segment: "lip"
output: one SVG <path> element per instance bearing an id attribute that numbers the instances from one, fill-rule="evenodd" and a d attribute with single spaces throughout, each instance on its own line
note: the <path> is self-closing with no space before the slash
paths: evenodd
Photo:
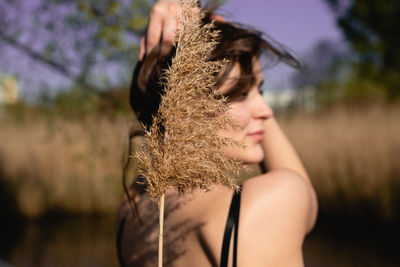
<path id="1" fill-rule="evenodd" d="M 249 136 L 254 139 L 254 140 L 259 142 L 263 141 L 264 137 L 264 130 L 260 129 L 262 130 L 258 130 L 258 131 L 247 134 Z"/>

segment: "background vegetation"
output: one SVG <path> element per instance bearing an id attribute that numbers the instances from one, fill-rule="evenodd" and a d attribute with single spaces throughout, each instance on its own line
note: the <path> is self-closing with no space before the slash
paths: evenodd
<path id="1" fill-rule="evenodd" d="M 55 262 L 69 267 L 77 262 L 99 266 L 116 266 L 114 246 L 114 217 L 123 195 L 122 184 L 122 158 L 132 117 L 128 101 L 129 97 L 128 86 L 136 59 L 139 38 L 146 26 L 148 13 L 155 0 L 31 0 L 2 0 L 0 4 L 0 80 L 3 73 L 10 74 L 27 93 L 17 103 L 3 104 L 0 91 L 0 215 L 0 266 L 3 259 L 17 265 L 53 266 Z M 305 259 L 310 265 L 357 266 L 363 258 L 366 265 L 395 266 L 389 263 L 398 262 L 398 240 L 396 236 L 400 214 L 400 39 L 397 22 L 400 15 L 400 2 L 396 0 L 323 0 L 332 10 L 347 41 L 339 44 L 328 40 L 321 40 L 312 50 L 302 55 L 308 67 L 292 77 L 292 83 L 301 100 L 290 105 L 288 109 L 277 112 L 278 119 L 297 149 L 309 172 L 318 195 L 320 208 L 320 221 L 305 243 Z"/>
<path id="2" fill-rule="evenodd" d="M 29 217 L 35 217 L 54 212 L 78 214 L 111 214 L 115 212 L 122 196 L 121 166 L 123 149 L 132 116 L 130 113 L 108 114 L 89 113 L 81 116 L 71 116 L 63 115 L 64 106 L 60 105 L 59 115 L 34 109 L 19 110 L 20 115 L 3 117 L 0 120 L 3 127 L 0 133 L 0 140 L 7 140 L 0 147 L 0 160 L 1 182 L 7 184 L 9 191 L 8 206 L 12 200 L 19 213 Z M 400 105 L 369 104 L 360 106 L 339 106 L 316 113 L 297 112 L 278 116 L 279 120 L 301 155 L 311 175 L 319 197 L 322 213 L 347 213 L 348 215 L 377 217 L 386 220 L 393 220 L 400 215 L 399 197 L 400 183 L 400 125 L 398 121 L 400 114 Z"/>
<path id="3" fill-rule="evenodd" d="M 12 49 L 20 52 L 26 65 L 49 68 L 65 82 L 57 94 L 44 92 L 34 99 L 22 99 L 17 104 L 0 106 L 1 139 L 0 152 L 0 212 L 6 216 L 12 214 L 35 219 L 47 214 L 114 214 L 122 196 L 121 157 L 132 116 L 129 109 L 127 85 L 135 58 L 138 41 L 146 26 L 146 18 L 153 1 L 109 1 L 89 0 L 84 1 L 36 0 L 27 5 L 20 0 L 12 1 L 0 1 L 0 67 L 2 71 L 12 73 L 26 86 L 49 88 L 57 85 L 32 82 L 33 69 L 13 68 L 7 53 Z M 400 12 L 399 1 L 353 1 L 325 0 L 337 17 L 338 23 L 347 39 L 347 45 L 342 47 L 323 40 L 304 57 L 308 64 L 308 70 L 295 75 L 292 80 L 299 92 L 311 87 L 315 95 L 315 109 L 306 111 L 300 105 L 278 117 L 307 165 L 319 196 L 321 212 L 331 214 L 344 214 L 392 221 L 400 218 L 400 176 L 400 106 L 400 43 L 396 22 Z"/>

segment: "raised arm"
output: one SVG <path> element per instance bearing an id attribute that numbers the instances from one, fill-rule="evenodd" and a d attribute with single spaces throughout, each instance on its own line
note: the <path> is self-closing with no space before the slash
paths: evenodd
<path id="1" fill-rule="evenodd" d="M 265 137 L 263 143 L 263 147 L 265 155 L 264 162 L 263 160 L 264 165 L 267 170 L 282 169 L 286 169 L 291 170 L 302 176 L 305 180 L 310 181 L 308 174 L 303 165 L 292 145 L 281 129 L 275 118 L 271 118 L 266 120 L 264 124 L 265 132 Z"/>
<path id="2" fill-rule="evenodd" d="M 178 28 L 179 23 L 179 19 L 181 15 L 181 8 L 179 4 L 179 0 L 158 0 L 156 4 L 152 8 L 150 12 L 146 35 L 141 39 L 139 56 L 139 60 L 143 60 L 144 56 L 148 54 L 157 44 L 161 44 L 161 54 L 168 54 L 170 48 L 175 36 L 175 33 Z"/>
<path id="3" fill-rule="evenodd" d="M 263 144 L 264 153 L 265 157 L 263 162 L 265 167 L 268 171 L 279 170 L 286 170 L 294 172 L 302 178 L 307 183 L 311 199 L 310 216 L 310 229 L 315 221 L 317 210 L 317 201 L 316 194 L 312 185 L 310 179 L 306 170 L 298 155 L 290 142 L 280 127 L 276 120 L 272 117 L 265 121 L 264 126 L 265 132 Z"/>

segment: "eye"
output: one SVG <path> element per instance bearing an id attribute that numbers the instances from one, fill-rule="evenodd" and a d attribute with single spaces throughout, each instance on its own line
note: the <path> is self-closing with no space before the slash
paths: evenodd
<path id="1" fill-rule="evenodd" d="M 264 80 L 262 80 L 259 85 L 258 87 L 258 91 L 262 96 L 264 92 L 263 89 Z"/>
<path id="2" fill-rule="evenodd" d="M 249 91 L 244 91 L 246 92 L 242 92 L 240 95 L 240 97 L 247 97 L 249 93 Z"/>
<path id="3" fill-rule="evenodd" d="M 243 101 L 247 99 L 249 92 L 249 90 L 247 90 L 239 94 L 233 98 L 233 101 Z"/>

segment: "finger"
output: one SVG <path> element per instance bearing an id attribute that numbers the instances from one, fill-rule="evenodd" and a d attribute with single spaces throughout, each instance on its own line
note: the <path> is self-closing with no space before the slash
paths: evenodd
<path id="1" fill-rule="evenodd" d="M 211 20 L 214 20 L 220 22 L 225 22 L 225 19 L 220 15 L 216 14 L 212 14 L 211 16 Z"/>
<path id="2" fill-rule="evenodd" d="M 144 57 L 145 53 L 145 37 L 142 37 L 140 41 L 139 54 L 139 61 L 142 61 Z"/>
<path id="3" fill-rule="evenodd" d="M 161 38 L 163 25 L 163 18 L 152 9 L 149 19 L 149 24 L 148 24 L 145 42 L 145 55 L 149 54 L 152 49 L 159 43 Z"/>
<path id="4" fill-rule="evenodd" d="M 160 51 L 158 55 L 159 58 L 162 58 L 169 55 L 170 54 L 172 49 L 172 45 L 169 43 L 162 42 L 161 44 L 160 42 Z"/>
<path id="5" fill-rule="evenodd" d="M 160 56 L 163 56 L 168 55 L 171 49 L 173 41 L 174 41 L 176 34 L 176 32 L 179 26 L 179 22 L 177 18 L 173 19 L 175 20 L 171 20 L 164 24 L 164 28 L 163 28 L 161 44 Z"/>
<path id="6" fill-rule="evenodd" d="M 169 54 L 170 50 L 171 50 L 172 44 L 175 38 L 180 25 L 180 20 L 182 16 L 182 9 L 179 5 L 175 4 L 172 4 L 168 6 L 168 11 L 170 15 L 165 21 L 164 25 L 163 26 L 161 45 L 160 56 L 164 56 L 168 54 Z"/>
<path id="7" fill-rule="evenodd" d="M 179 26 L 179 22 L 177 22 L 177 19 L 172 20 L 174 21 L 169 21 L 164 24 L 164 27 L 162 33 L 162 40 L 160 41 L 167 43 L 172 44 L 175 38 L 176 34 L 176 32 Z"/>

